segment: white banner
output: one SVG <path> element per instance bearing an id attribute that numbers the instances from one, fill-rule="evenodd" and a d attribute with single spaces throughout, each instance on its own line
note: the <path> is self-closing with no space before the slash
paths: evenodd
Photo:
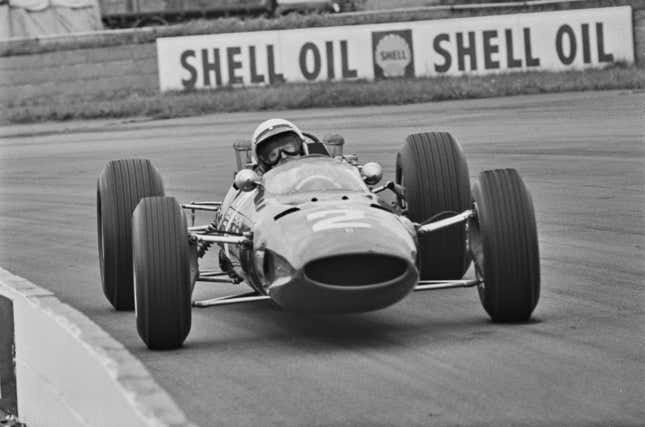
<path id="1" fill-rule="evenodd" d="M 237 87 L 292 82 L 435 76 L 535 70 L 561 71 L 603 66 L 617 61 L 634 62 L 631 6 L 616 7 L 408 22 L 192 36 L 157 39 L 157 47 L 160 87 L 162 91 L 229 86 Z"/>

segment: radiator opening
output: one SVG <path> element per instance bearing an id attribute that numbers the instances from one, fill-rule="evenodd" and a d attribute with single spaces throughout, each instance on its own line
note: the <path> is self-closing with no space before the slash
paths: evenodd
<path id="1" fill-rule="evenodd" d="M 407 262 L 401 258 L 387 255 L 371 254 L 351 254 L 349 255 L 341 255 L 317 259 L 305 265 L 304 271 L 306 276 L 310 279 L 320 283 L 336 286 L 360 286 L 371 285 L 390 281 L 399 277 L 406 273 L 408 266 Z"/>

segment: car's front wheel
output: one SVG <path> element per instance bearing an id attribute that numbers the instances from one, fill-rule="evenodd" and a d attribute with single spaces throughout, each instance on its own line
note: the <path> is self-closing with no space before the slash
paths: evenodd
<path id="1" fill-rule="evenodd" d="M 528 320 L 537 304 L 540 292 L 540 272 L 537 229 L 532 201 L 529 193 L 517 171 L 513 169 L 483 171 L 473 189 L 473 193 L 476 219 L 470 223 L 469 238 L 471 251 L 478 277 L 484 281 L 479 287 L 479 294 L 483 307 L 494 322 L 518 322 Z"/>
<path id="2" fill-rule="evenodd" d="M 151 349 L 160 350 L 181 347 L 191 328 L 191 298 L 192 286 L 188 235 L 185 217 L 177 201 L 172 197 L 153 197 L 143 199 L 134 211 L 132 220 L 134 276 L 135 280 L 135 308 L 138 333 L 147 346 Z"/>

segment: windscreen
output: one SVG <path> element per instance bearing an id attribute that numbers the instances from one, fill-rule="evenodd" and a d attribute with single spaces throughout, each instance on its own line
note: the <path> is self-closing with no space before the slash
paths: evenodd
<path id="1" fill-rule="evenodd" d="M 291 160 L 273 169 L 264 175 L 265 190 L 268 194 L 283 195 L 304 192 L 344 191 L 357 192 L 364 192 L 369 191 L 356 168 L 346 163 L 326 157 L 311 157 Z"/>

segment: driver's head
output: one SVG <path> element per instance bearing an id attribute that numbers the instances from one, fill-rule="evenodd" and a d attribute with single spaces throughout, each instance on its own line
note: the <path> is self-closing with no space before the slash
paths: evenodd
<path id="1" fill-rule="evenodd" d="M 299 128 L 289 121 L 282 119 L 270 119 L 260 124 L 253 133 L 252 141 L 253 145 L 253 160 L 265 170 L 267 170 L 281 161 L 288 158 L 302 155 L 303 135 Z"/>

